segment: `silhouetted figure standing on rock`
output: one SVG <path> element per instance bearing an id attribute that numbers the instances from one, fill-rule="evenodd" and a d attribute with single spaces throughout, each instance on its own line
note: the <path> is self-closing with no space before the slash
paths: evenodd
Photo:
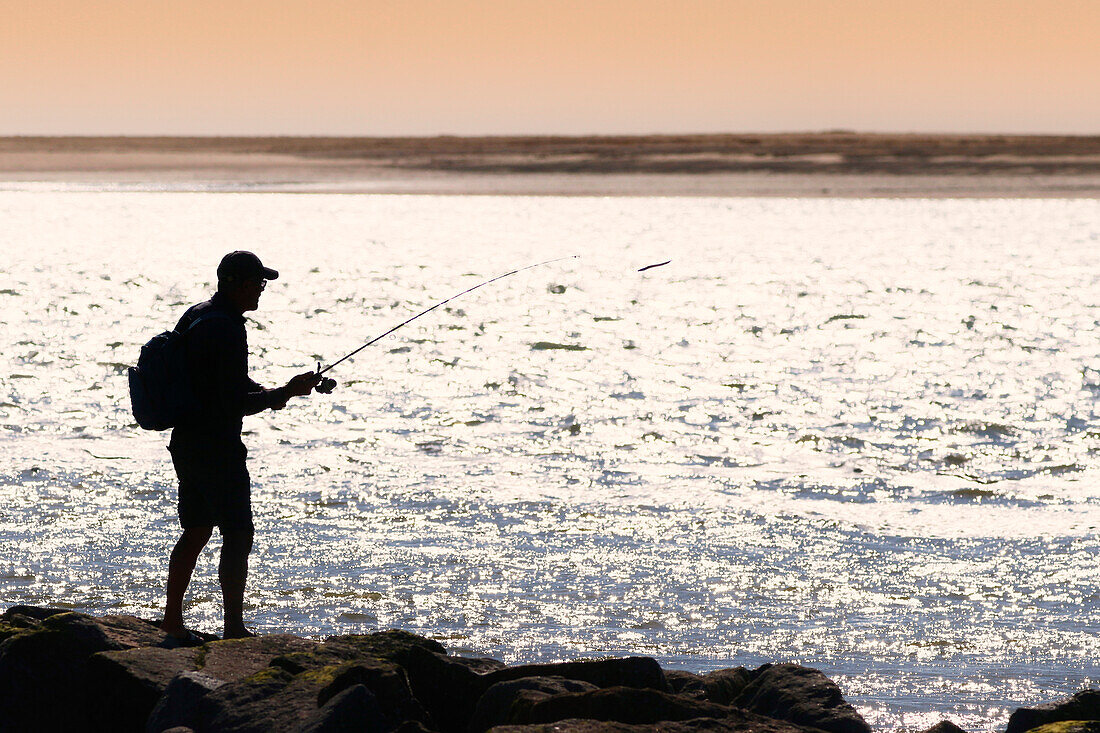
<path id="1" fill-rule="evenodd" d="M 178 513 L 183 532 L 171 553 L 163 630 L 184 641 L 193 638 L 183 622 L 183 599 L 199 555 L 217 525 L 223 536 L 219 567 L 224 609 L 224 639 L 253 636 L 243 623 L 243 597 L 254 532 L 250 496 L 250 479 L 246 466 L 246 449 L 241 440 L 242 418 L 266 409 L 281 410 L 292 396 L 307 396 L 322 378 L 314 372 L 301 373 L 279 388 L 265 389 L 248 377 L 248 357 L 244 313 L 256 309 L 267 281 L 278 278 L 278 272 L 264 266 L 253 252 L 236 251 L 226 255 L 217 268 L 218 286 L 215 296 L 186 310 L 175 330 L 184 334 L 187 370 L 197 399 L 197 410 L 173 429 L 169 449 L 179 481 Z"/>

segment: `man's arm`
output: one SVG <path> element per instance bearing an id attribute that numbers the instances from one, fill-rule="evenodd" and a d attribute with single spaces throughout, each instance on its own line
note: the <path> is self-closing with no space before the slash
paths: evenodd
<path id="1" fill-rule="evenodd" d="M 220 322 L 211 322 L 205 332 L 197 335 L 199 359 L 211 378 L 209 384 L 213 392 L 212 396 L 227 416 L 239 417 L 256 414 L 266 409 L 282 409 L 291 396 L 307 396 L 322 378 L 312 372 L 300 374 L 291 379 L 286 385 L 272 389 L 266 389 L 248 376 L 248 364 L 247 343 L 242 332 L 237 332 L 231 324 Z"/>
<path id="2" fill-rule="evenodd" d="M 305 372 L 295 376 L 284 386 L 266 391 L 272 400 L 271 409 L 283 409 L 291 396 L 306 396 L 320 383 L 322 376 L 314 372 Z"/>
<path id="3" fill-rule="evenodd" d="M 286 403 L 287 399 L 283 394 L 280 388 L 268 389 L 263 387 L 249 377 L 246 377 L 247 389 L 244 404 L 244 415 L 252 415 L 267 409 L 281 409 Z"/>

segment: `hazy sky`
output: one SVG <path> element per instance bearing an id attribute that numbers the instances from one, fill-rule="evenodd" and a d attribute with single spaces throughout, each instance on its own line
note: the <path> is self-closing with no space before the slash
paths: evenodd
<path id="1" fill-rule="evenodd" d="M 879 131 L 1059 132 L 1100 134 L 1100 0 L 264 0 L 0 0 L 0 134 L 444 134 L 712 132 L 847 129 Z"/>

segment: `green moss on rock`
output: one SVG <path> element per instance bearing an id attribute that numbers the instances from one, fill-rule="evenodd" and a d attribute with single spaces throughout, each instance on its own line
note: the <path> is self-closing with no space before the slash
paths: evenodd
<path id="1" fill-rule="evenodd" d="M 195 658 L 196 670 L 201 671 L 205 666 L 208 653 L 208 646 L 205 644 L 197 649 Z"/>
<path id="2" fill-rule="evenodd" d="M 332 683 L 340 673 L 351 667 L 355 663 L 345 663 L 343 664 L 336 664 L 314 669 L 307 669 L 298 675 L 298 679 L 302 680 L 305 684 L 315 685 L 319 687 L 324 687 Z"/>
<path id="3" fill-rule="evenodd" d="M 0 642 L 1 642 L 8 638 L 26 630 L 25 628 L 17 627 L 0 621 Z"/>
<path id="4" fill-rule="evenodd" d="M 267 667 L 243 679 L 242 682 L 251 685 L 261 685 L 269 683 L 279 682 L 285 684 L 289 683 L 293 676 L 285 670 L 277 667 Z"/>
<path id="5" fill-rule="evenodd" d="M 1033 729 L 1028 733 L 1100 733 L 1100 721 L 1088 721 L 1073 720 L 1069 721 L 1061 721 L 1049 723 Z"/>

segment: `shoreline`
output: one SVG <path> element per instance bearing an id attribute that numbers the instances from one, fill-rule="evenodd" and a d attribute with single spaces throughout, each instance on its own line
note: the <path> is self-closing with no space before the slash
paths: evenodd
<path id="1" fill-rule="evenodd" d="M 823 133 L 799 135 L 721 135 L 621 137 L 375 138 L 222 138 L 124 137 L 76 138 L 0 137 L 0 185 L 42 184 L 208 192 L 262 192 L 380 194 L 901 198 L 1100 198 L 1100 137 L 875 135 Z"/>
<path id="2" fill-rule="evenodd" d="M 570 661 L 508 665 L 494 658 L 457 656 L 435 639 L 396 629 L 314 639 L 287 634 L 228 640 L 196 632 L 184 643 L 161 631 L 157 621 L 125 615 L 92 616 L 67 609 L 16 605 L 0 613 L 0 727 L 23 730 L 183 731 L 224 730 L 369 730 L 378 733 L 786 733 L 872 733 L 872 729 L 835 682 L 818 669 L 787 663 L 728 667 L 705 673 L 663 668 L 648 656 L 588 656 Z M 1007 721 L 1006 733 L 1091 733 L 1100 727 L 1100 690 L 1085 690 L 1052 703 L 1016 708 Z M 943 718 L 924 733 L 964 733 L 954 722 Z"/>

